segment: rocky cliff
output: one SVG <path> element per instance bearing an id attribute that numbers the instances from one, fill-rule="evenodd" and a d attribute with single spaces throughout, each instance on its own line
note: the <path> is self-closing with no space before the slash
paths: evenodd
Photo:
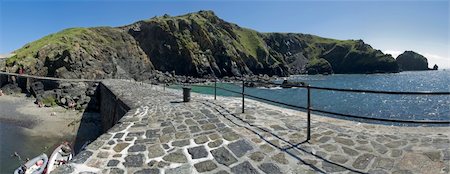
<path id="1" fill-rule="evenodd" d="M 136 22 L 132 24 L 120 27 L 80 28 L 69 29 L 48 36 L 26 45 L 22 48 L 15 51 L 15 55 L 7 60 L 6 64 L 8 71 L 17 71 L 22 66 L 27 73 L 33 74 L 66 78 L 87 78 L 91 79 L 114 78 L 132 78 L 143 80 L 150 78 L 155 70 L 173 74 L 199 77 L 218 76 L 216 77 L 264 74 L 283 76 L 294 74 L 306 73 L 308 68 L 313 67 L 317 73 L 361 73 L 398 72 L 399 68 L 394 58 L 374 49 L 369 45 L 360 40 L 338 40 L 319 37 L 314 35 L 290 33 L 262 33 L 227 22 L 219 18 L 211 11 L 202 11 L 174 17 L 166 15 Z"/>
<path id="2" fill-rule="evenodd" d="M 405 52 L 399 55 L 396 59 L 400 69 L 403 71 L 413 71 L 426 70 L 430 70 L 430 68 L 428 68 L 428 63 L 427 58 L 422 55 L 417 53 L 413 51 L 405 51 Z M 432 68 L 437 70 L 437 65 L 436 65 Z"/>

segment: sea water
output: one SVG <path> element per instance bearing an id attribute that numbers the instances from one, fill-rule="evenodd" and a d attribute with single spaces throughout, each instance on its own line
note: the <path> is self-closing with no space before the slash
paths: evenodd
<path id="1" fill-rule="evenodd" d="M 55 141 L 62 141 L 53 139 L 49 140 L 47 137 L 31 135 L 24 130 L 27 129 L 13 124 L 9 124 L 0 122 L 0 173 L 12 173 L 16 168 L 20 166 L 21 162 L 18 158 L 13 156 L 14 152 L 17 152 L 24 161 L 28 158 L 31 159 L 43 153 L 50 154 L 55 143 Z"/>
<path id="2" fill-rule="evenodd" d="M 315 90 L 311 90 L 312 107 L 316 109 L 345 114 L 376 118 L 382 118 L 406 120 L 450 120 L 450 95 L 400 95 L 357 93 L 333 91 Z M 345 74 L 323 75 L 300 75 L 288 77 L 288 80 L 306 82 L 312 86 L 351 89 L 413 92 L 421 91 L 440 92 L 450 92 L 450 71 L 444 71 L 415 71 L 387 74 Z M 287 89 L 279 88 L 245 88 L 245 93 L 264 98 L 302 107 L 306 107 L 307 103 L 307 92 L 305 88 L 291 88 Z M 241 91 L 241 86 L 233 84 L 219 84 L 219 86 L 239 92 Z M 202 93 L 213 94 L 213 89 L 208 88 L 194 87 L 192 91 Z M 238 94 L 234 94 L 218 90 L 218 95 L 235 96 L 241 96 Z M 349 119 L 344 117 L 329 115 L 324 115 L 338 118 Z M 390 124 L 385 122 L 373 122 L 375 123 Z M 281 83 L 282 79 L 276 82 Z"/>

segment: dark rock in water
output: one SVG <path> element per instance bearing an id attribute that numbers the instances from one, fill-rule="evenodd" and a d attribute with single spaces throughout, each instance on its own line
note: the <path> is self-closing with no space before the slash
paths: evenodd
<path id="1" fill-rule="evenodd" d="M 438 70 L 438 67 L 436 63 L 435 65 L 434 65 L 432 70 Z"/>
<path id="2" fill-rule="evenodd" d="M 23 90 L 19 87 L 18 86 L 17 84 L 7 84 L 1 88 L 4 94 L 8 95 L 17 94 L 21 93 L 22 91 Z"/>
<path id="3" fill-rule="evenodd" d="M 426 57 L 424 57 L 424 56 L 412 51 L 405 51 L 405 52 L 398 56 L 396 60 L 399 66 L 402 71 L 411 71 L 426 70 L 430 70 L 428 67 L 428 62 Z"/>
<path id="4" fill-rule="evenodd" d="M 306 86 L 307 84 L 303 82 L 299 82 L 284 80 L 280 86 L 283 88 L 289 88 L 301 86 Z"/>

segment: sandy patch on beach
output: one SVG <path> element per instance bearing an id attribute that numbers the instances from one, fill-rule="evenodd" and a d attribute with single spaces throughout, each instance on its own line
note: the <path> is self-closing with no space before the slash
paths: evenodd
<path id="1" fill-rule="evenodd" d="M 24 128 L 25 131 L 31 135 L 34 135 L 48 137 L 57 137 L 76 134 L 82 114 L 81 112 L 73 110 L 68 110 L 62 107 L 57 106 L 53 107 L 47 107 L 39 108 L 34 102 L 34 98 L 22 96 L 0 96 L 0 122 L 11 124 Z"/>

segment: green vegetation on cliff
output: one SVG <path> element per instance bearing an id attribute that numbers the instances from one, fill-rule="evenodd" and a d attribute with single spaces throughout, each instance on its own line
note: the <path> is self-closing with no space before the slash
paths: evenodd
<path id="1" fill-rule="evenodd" d="M 201 11 L 173 17 L 166 15 L 136 22 L 122 27 L 78 28 L 64 30 L 28 44 L 15 52 L 16 56 L 9 58 L 6 63 L 10 71 L 17 71 L 18 67 L 23 66 L 29 73 L 34 74 L 67 78 L 109 78 L 128 77 L 146 79 L 153 69 L 172 72 L 179 75 L 189 75 L 198 77 L 207 76 L 239 76 L 243 74 L 263 74 L 285 76 L 292 74 L 306 73 L 308 69 L 323 73 L 359 73 L 398 72 L 398 67 L 394 58 L 374 49 L 360 40 L 337 40 L 305 34 L 287 33 L 262 33 L 227 22 L 219 18 L 211 11 Z"/>
<path id="2" fill-rule="evenodd" d="M 326 60 L 322 58 L 318 58 L 320 59 L 314 59 L 310 60 L 306 66 L 306 70 L 308 74 L 312 75 L 317 74 L 332 74 L 333 72 L 331 64 Z"/>

